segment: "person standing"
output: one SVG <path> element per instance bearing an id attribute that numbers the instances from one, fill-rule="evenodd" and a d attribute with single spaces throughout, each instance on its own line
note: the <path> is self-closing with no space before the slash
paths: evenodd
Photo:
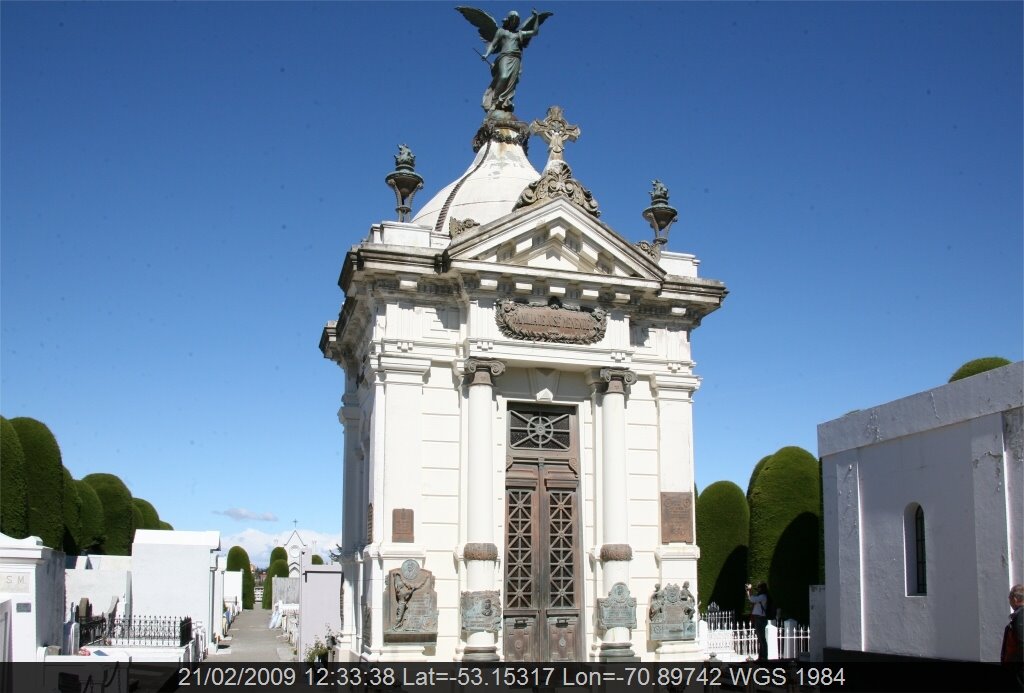
<path id="1" fill-rule="evenodd" d="M 758 646 L 758 660 L 768 660 L 767 647 L 766 628 L 768 617 L 768 604 L 769 600 L 768 587 L 764 581 L 758 584 L 756 593 L 752 594 L 752 584 L 745 584 L 746 596 L 752 605 L 752 613 Z"/>
<path id="2" fill-rule="evenodd" d="M 1016 673 L 1019 678 L 1024 674 L 1024 584 L 1015 584 L 1009 592 L 1009 601 L 1011 612 L 1008 623 L 1004 630 L 1000 660 L 1002 664 L 1018 668 Z"/>

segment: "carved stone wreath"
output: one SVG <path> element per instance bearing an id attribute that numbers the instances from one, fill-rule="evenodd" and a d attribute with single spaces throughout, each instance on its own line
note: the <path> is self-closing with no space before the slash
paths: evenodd
<path id="1" fill-rule="evenodd" d="M 594 344 L 603 339 L 607 326 L 607 312 L 601 308 L 586 310 L 577 307 L 561 306 L 556 300 L 549 304 L 532 303 L 528 304 L 519 303 L 511 299 L 502 299 L 497 302 L 495 316 L 496 323 L 503 336 L 514 339 L 577 344 Z"/>

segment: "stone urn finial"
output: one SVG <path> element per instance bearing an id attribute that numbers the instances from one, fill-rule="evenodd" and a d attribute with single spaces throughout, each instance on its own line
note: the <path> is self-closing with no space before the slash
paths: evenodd
<path id="1" fill-rule="evenodd" d="M 398 145 L 399 153 L 394 156 L 396 169 L 386 176 L 385 181 L 395 192 L 397 201 L 396 211 L 399 215 L 398 221 L 405 222 L 411 211 L 411 202 L 415 192 L 423 187 L 423 178 L 414 171 L 415 156 L 410 148 L 405 144 Z"/>
<path id="2" fill-rule="evenodd" d="M 654 244 L 659 256 L 662 247 L 667 243 L 668 235 L 668 228 L 678 219 L 678 211 L 668 204 L 669 196 L 669 190 L 660 180 L 656 179 L 652 181 L 653 187 L 650 192 L 651 206 L 643 211 L 643 216 L 651 225 L 655 233 Z"/>

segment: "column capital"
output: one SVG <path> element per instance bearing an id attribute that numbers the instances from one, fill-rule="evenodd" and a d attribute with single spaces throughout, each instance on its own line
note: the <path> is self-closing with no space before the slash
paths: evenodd
<path id="1" fill-rule="evenodd" d="M 627 369 L 606 367 L 601 369 L 599 372 L 600 379 L 606 383 L 605 393 L 625 393 L 627 386 L 637 383 L 637 376 L 635 372 Z"/>
<path id="2" fill-rule="evenodd" d="M 504 363 L 500 361 L 492 359 L 484 359 L 472 357 L 465 362 L 465 374 L 473 376 L 470 385 L 493 385 L 492 377 L 497 377 L 504 373 L 506 367 Z"/>

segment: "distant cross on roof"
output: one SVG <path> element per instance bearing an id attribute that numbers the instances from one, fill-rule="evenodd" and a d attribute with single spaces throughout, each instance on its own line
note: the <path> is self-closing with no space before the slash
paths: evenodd
<path id="1" fill-rule="evenodd" d="M 565 120 L 561 106 L 550 106 L 544 120 L 534 120 L 530 126 L 530 131 L 540 136 L 548 145 L 548 166 L 553 161 L 563 161 L 564 141 L 576 141 L 582 132 L 577 125 L 571 125 Z"/>
<path id="2" fill-rule="evenodd" d="M 293 519 L 293 525 L 297 530 L 297 519 Z"/>

